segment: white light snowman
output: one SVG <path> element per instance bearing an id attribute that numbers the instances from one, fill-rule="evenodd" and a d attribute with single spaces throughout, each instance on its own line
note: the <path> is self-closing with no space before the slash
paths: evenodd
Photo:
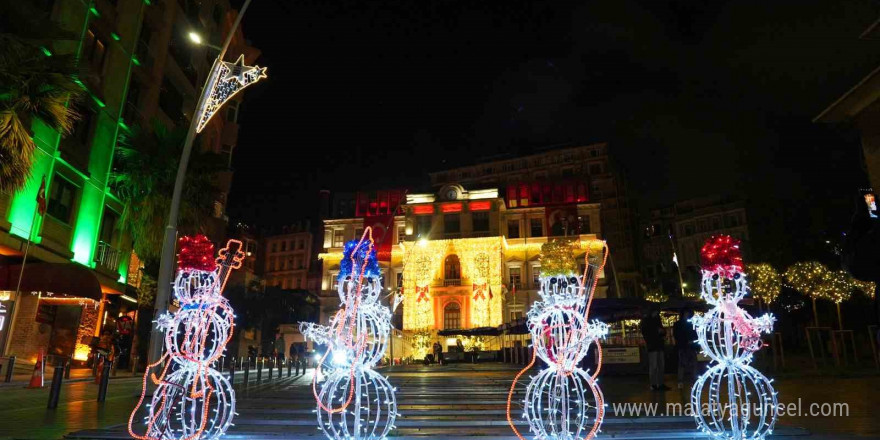
<path id="1" fill-rule="evenodd" d="M 378 301 L 382 288 L 379 268 L 371 234 L 371 228 L 367 227 L 361 239 L 346 243 L 340 267 L 338 291 L 342 308 L 332 318 L 329 327 L 305 322 L 299 326 L 305 338 L 328 347 L 316 371 L 313 389 L 318 405 L 317 412 L 318 426 L 330 440 L 354 439 L 363 440 L 384 439 L 393 428 L 397 413 L 395 391 L 386 378 L 372 369 L 385 354 L 391 328 L 391 310 Z M 328 358 L 330 362 L 326 375 L 321 375 L 320 368 Z M 320 375 L 324 379 L 319 392 L 316 387 Z"/>
<path id="2" fill-rule="evenodd" d="M 524 416 L 537 439 L 591 439 L 599 432 L 604 416 L 605 410 L 604 397 L 596 381 L 601 365 L 601 349 L 598 342 L 608 334 L 608 326 L 600 321 L 588 322 L 589 311 L 597 281 L 607 256 L 607 247 L 603 241 L 597 263 L 590 263 L 588 251 L 586 273 L 576 276 L 571 244 L 563 240 L 546 243 L 542 248 L 542 266 L 540 295 L 543 300 L 534 303 L 527 316 L 527 323 L 531 336 L 534 354 L 549 366 L 530 379 L 523 402 Z M 592 375 L 579 366 L 594 343 L 598 347 L 599 357 L 596 371 Z M 517 379 L 532 367 L 535 361 L 534 356 L 532 362 L 516 376 L 508 397 L 508 420 L 516 435 L 522 439 L 510 416 L 510 405 Z"/>
<path id="3" fill-rule="evenodd" d="M 129 419 L 129 435 L 140 440 L 203 440 L 220 438 L 231 425 L 235 412 L 235 393 L 230 383 L 217 368 L 216 362 L 222 357 L 231 338 L 234 324 L 234 313 L 222 293 L 232 269 L 239 268 L 244 257 L 240 241 L 230 240 L 215 261 L 213 244 L 202 234 L 193 237 L 185 236 L 180 239 L 179 270 L 174 283 L 174 293 L 179 305 L 178 312 L 162 314 L 157 320 L 157 326 L 165 331 L 166 352 L 162 358 L 148 366 L 143 378 L 143 392 Z M 134 432 L 133 425 L 147 394 L 147 381 L 150 377 L 156 386 L 144 421 L 146 429 L 143 435 Z M 153 368 L 161 370 L 159 374 L 154 373 Z"/>
<path id="4" fill-rule="evenodd" d="M 776 422 L 777 394 L 770 380 L 750 365 L 754 352 L 762 347 L 761 333 L 772 332 L 774 318 L 770 313 L 754 318 L 737 305 L 749 291 L 745 276 L 738 240 L 725 235 L 711 237 L 701 249 L 702 277 L 701 297 L 713 308 L 703 316 L 696 316 L 690 320 L 697 331 L 699 347 L 711 360 L 708 370 L 696 380 L 691 392 L 691 407 L 699 429 L 717 439 L 734 440 L 759 440 L 771 433 Z"/>

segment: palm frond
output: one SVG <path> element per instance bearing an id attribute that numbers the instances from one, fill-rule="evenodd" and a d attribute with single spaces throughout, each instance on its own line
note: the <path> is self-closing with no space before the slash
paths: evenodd
<path id="1" fill-rule="evenodd" d="M 121 137 L 116 152 L 116 162 L 110 178 L 111 184 L 119 198 L 126 204 L 125 217 L 121 223 L 127 228 L 133 239 L 135 250 L 140 257 L 147 261 L 158 259 L 160 255 L 165 223 L 169 209 L 178 165 L 186 133 L 184 128 L 168 129 L 155 121 L 149 131 L 135 126 L 129 134 Z M 214 182 L 216 174 L 224 168 L 216 166 L 220 162 L 213 153 L 202 152 L 198 146 L 194 146 L 190 159 L 183 191 L 178 226 L 181 233 L 204 232 L 212 218 L 213 206 L 219 192 Z"/>

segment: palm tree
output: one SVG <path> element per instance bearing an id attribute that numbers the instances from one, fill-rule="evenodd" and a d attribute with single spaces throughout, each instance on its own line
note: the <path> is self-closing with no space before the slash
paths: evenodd
<path id="1" fill-rule="evenodd" d="M 72 56 L 53 55 L 49 49 L 53 40 L 76 38 L 49 21 L 48 15 L 37 10 L 28 2 L 17 0 L 0 0 L 0 191 L 13 192 L 22 188 L 30 175 L 35 147 L 31 130 L 33 121 L 38 120 L 63 134 L 69 134 L 78 115 L 70 106 L 71 101 L 76 99 L 84 92 L 78 81 L 78 71 L 75 60 Z"/>
<path id="2" fill-rule="evenodd" d="M 123 227 L 132 237 L 135 251 L 140 258 L 147 261 L 147 267 L 160 258 L 166 217 L 169 211 L 173 187 L 186 133 L 186 127 L 168 128 L 155 121 L 151 131 L 135 126 L 129 134 L 122 134 L 116 150 L 116 161 L 110 178 L 111 186 L 126 206 L 122 221 Z M 220 155 L 197 148 L 193 149 L 183 188 L 179 225 L 180 234 L 204 233 L 213 214 L 214 204 L 220 192 L 213 182 L 218 172 L 227 169 Z"/>

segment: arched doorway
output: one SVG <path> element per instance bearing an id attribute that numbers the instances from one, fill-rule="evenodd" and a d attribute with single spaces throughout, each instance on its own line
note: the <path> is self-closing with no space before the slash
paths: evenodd
<path id="1" fill-rule="evenodd" d="M 444 308 L 443 316 L 444 322 L 444 329 L 457 329 L 461 328 L 461 307 L 459 303 L 455 302 L 449 302 Z"/>

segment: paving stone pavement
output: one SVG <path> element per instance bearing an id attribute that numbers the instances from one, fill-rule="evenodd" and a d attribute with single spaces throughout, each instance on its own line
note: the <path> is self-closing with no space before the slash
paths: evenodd
<path id="1" fill-rule="evenodd" d="M 506 421 L 505 410 L 507 391 L 517 368 L 501 364 L 461 364 L 445 366 L 405 366 L 383 371 L 397 388 L 400 417 L 393 435 L 400 440 L 429 437 L 454 440 L 480 436 L 481 440 L 516 440 Z M 29 439 L 104 439 L 129 438 L 124 425 L 140 391 L 140 381 L 136 379 L 116 379 L 111 384 L 108 400 L 104 405 L 94 402 L 98 387 L 90 383 L 74 383 L 65 385 L 58 410 L 45 410 L 49 390 L 0 389 L 0 438 Z M 880 419 L 870 412 L 880 404 L 875 391 L 880 385 L 880 376 L 854 378 L 803 377 L 776 381 L 781 401 L 785 403 L 801 401 L 803 408 L 812 403 L 848 403 L 849 417 L 783 417 L 773 438 L 803 440 L 850 439 L 855 437 L 880 438 Z M 251 371 L 249 387 L 242 386 L 240 371 L 236 376 L 238 414 L 227 439 L 320 439 L 324 435 L 316 429 L 310 370 L 306 376 L 268 380 L 263 373 L 263 383 L 255 384 L 255 373 Z M 615 416 L 610 405 L 601 438 L 630 439 L 666 438 L 705 438 L 695 434 L 693 420 L 687 417 Z M 609 403 L 634 402 L 657 403 L 659 413 L 664 411 L 667 403 L 686 403 L 689 390 L 673 390 L 662 393 L 649 391 L 645 376 L 623 376 L 603 375 L 600 382 Z M 527 431 L 527 426 L 521 421 L 522 431 Z M 671 375 L 666 382 L 674 386 Z"/>

